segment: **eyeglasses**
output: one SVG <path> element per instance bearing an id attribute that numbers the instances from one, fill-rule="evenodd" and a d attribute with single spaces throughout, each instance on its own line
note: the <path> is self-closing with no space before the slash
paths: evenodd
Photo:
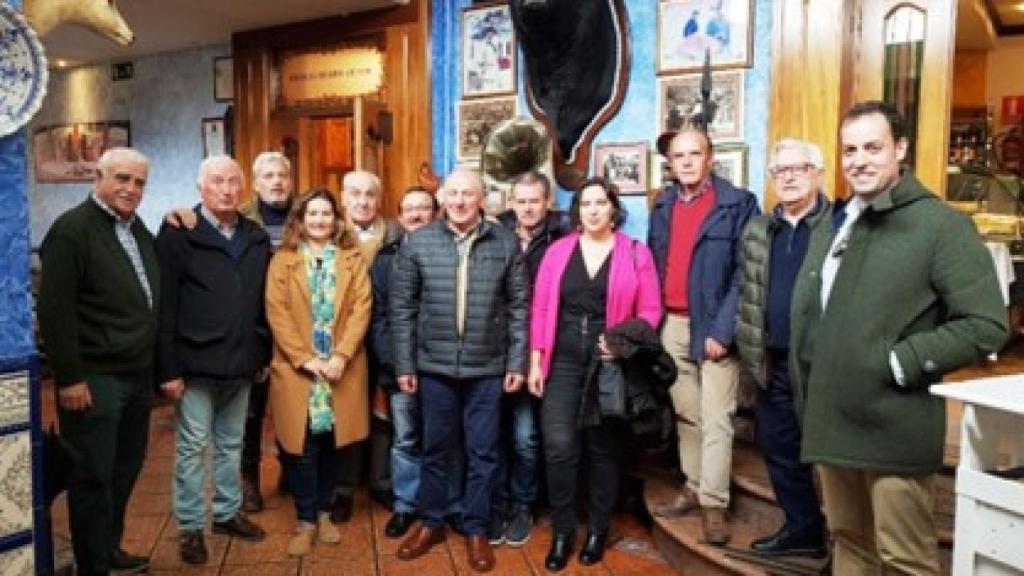
<path id="1" fill-rule="evenodd" d="M 796 176 L 803 176 L 808 174 L 811 170 L 817 168 L 812 163 L 804 163 L 803 164 L 799 164 L 784 166 L 775 166 L 769 169 L 769 174 L 773 177 L 777 178 L 789 175 Z"/>

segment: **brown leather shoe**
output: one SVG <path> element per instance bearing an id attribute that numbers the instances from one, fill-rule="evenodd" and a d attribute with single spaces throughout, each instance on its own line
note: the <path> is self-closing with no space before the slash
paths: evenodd
<path id="1" fill-rule="evenodd" d="M 726 513 L 724 508 L 702 508 L 703 518 L 704 538 L 707 543 L 714 546 L 723 546 L 729 542 L 731 536 L 729 527 L 726 518 Z"/>
<path id="2" fill-rule="evenodd" d="M 469 563 L 472 569 L 478 572 L 489 572 L 495 567 L 495 558 L 490 544 L 486 535 L 480 534 L 475 535 L 467 535 L 465 539 Z"/>
<path id="3" fill-rule="evenodd" d="M 441 543 L 444 539 L 444 535 L 443 528 L 431 528 L 421 523 L 413 527 L 408 535 L 401 543 L 396 553 L 396 557 L 401 560 L 412 560 L 425 554 L 436 544 Z"/>
<path id="4" fill-rule="evenodd" d="M 656 516 L 666 518 L 674 518 L 683 516 L 700 508 L 698 495 L 688 487 L 684 487 L 681 493 L 669 502 L 654 508 L 653 513 Z"/>

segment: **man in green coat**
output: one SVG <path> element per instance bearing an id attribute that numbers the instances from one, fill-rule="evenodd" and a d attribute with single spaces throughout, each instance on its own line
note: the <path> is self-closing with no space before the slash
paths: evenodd
<path id="1" fill-rule="evenodd" d="M 148 559 L 126 553 L 121 547 L 126 506 L 146 453 L 151 402 L 154 388 L 154 349 L 156 340 L 160 279 L 153 237 L 136 214 L 147 180 L 149 160 L 135 149 L 115 148 L 104 153 L 98 161 L 92 195 L 54 221 L 41 246 L 42 271 L 37 315 L 45 349 L 53 370 L 57 394 L 57 413 L 62 437 L 72 453 L 74 467 L 68 482 L 68 505 L 71 536 L 79 575 L 105 575 L 113 571 L 142 571 L 148 568 Z"/>
<path id="2" fill-rule="evenodd" d="M 946 425 L 944 400 L 929 395 L 928 388 L 946 373 L 997 352 L 1008 336 L 1007 317 L 989 254 L 970 219 L 944 204 L 901 166 L 908 147 L 905 121 L 890 104 L 874 101 L 856 104 L 844 116 L 840 130 L 842 170 L 853 195 L 829 229 L 815 231 L 793 292 L 791 359 L 798 411 L 803 423 L 802 459 L 818 465 L 828 526 L 835 540 L 834 569 L 836 574 L 938 574 L 937 535 L 932 515 L 934 473 L 941 468 Z"/>

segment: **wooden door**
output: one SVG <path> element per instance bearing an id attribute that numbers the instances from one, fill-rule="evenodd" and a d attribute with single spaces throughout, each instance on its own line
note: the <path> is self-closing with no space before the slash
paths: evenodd
<path id="1" fill-rule="evenodd" d="M 310 120 L 311 136 L 309 162 L 310 187 L 323 187 L 340 194 L 342 180 L 345 173 L 355 168 L 353 152 L 353 119 L 349 117 L 317 117 Z"/>
<path id="2" fill-rule="evenodd" d="M 853 63 L 855 73 L 854 100 L 883 99 L 892 102 L 904 111 L 912 130 L 911 137 L 913 169 L 917 176 L 931 191 L 944 198 L 946 193 L 946 173 L 954 59 L 956 6 L 955 0 L 862 0 L 857 55 Z"/>

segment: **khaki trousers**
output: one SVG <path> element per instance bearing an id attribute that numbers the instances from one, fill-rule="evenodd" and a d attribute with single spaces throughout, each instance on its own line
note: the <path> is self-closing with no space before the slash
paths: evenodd
<path id="1" fill-rule="evenodd" d="M 666 317 L 662 332 L 662 344 L 674 360 L 678 371 L 677 379 L 669 391 L 677 418 L 678 448 L 682 471 L 687 477 L 687 486 L 699 495 L 701 507 L 726 507 L 729 502 L 730 476 L 734 430 L 732 418 L 736 410 L 736 400 L 739 377 L 739 364 L 735 356 L 729 356 L 717 362 L 706 360 L 699 362 L 692 360 L 690 353 L 690 319 L 686 316 L 670 313 Z"/>
<path id="2" fill-rule="evenodd" d="M 828 526 L 834 541 L 833 573 L 837 576 L 886 575 L 939 575 L 937 531 L 932 514 L 934 505 L 934 476 L 884 474 L 865 470 L 819 465 L 818 469 Z"/>

